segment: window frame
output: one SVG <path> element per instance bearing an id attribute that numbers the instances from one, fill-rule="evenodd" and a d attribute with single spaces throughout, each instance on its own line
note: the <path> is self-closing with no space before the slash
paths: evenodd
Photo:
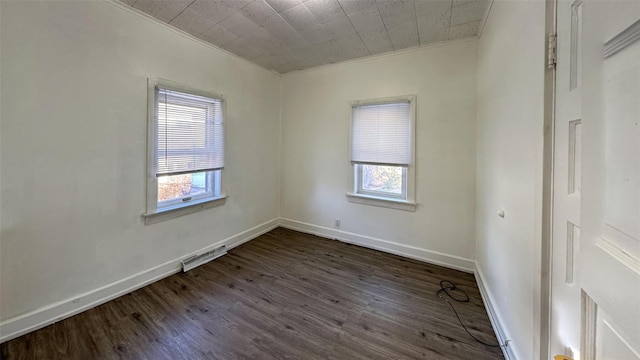
<path id="1" fill-rule="evenodd" d="M 377 197 L 403 200 L 407 200 L 407 186 L 408 188 L 407 179 L 407 167 L 402 166 L 388 165 L 362 164 L 364 163 L 354 163 L 355 179 L 355 193 L 358 194 L 373 196 Z M 363 166 L 382 166 L 397 167 L 401 168 L 402 172 L 402 192 L 399 194 L 383 191 L 368 190 L 363 188 Z"/>
<path id="2" fill-rule="evenodd" d="M 157 166 L 156 162 L 157 132 L 158 123 L 157 118 L 157 87 L 161 88 L 210 98 L 220 100 L 223 122 L 226 122 L 226 100 L 224 95 L 208 91 L 199 90 L 173 81 L 149 78 L 147 93 L 148 97 L 147 120 L 147 151 L 146 174 L 146 211 L 143 215 L 146 224 L 155 223 L 204 209 L 224 204 L 228 195 L 224 192 L 225 174 L 224 168 L 219 170 L 205 171 L 207 177 L 206 181 L 211 190 L 193 197 L 187 201 L 183 199 L 172 199 L 159 202 L 157 198 L 158 194 L 158 187 Z M 223 150 L 226 155 L 226 126 L 223 125 Z M 194 174 L 199 172 L 186 173 Z"/>
<path id="3" fill-rule="evenodd" d="M 216 170 L 212 171 L 203 171 L 206 177 L 205 182 L 207 188 L 212 190 L 183 198 L 178 198 L 156 202 L 158 211 L 162 211 L 165 209 L 171 209 L 177 207 L 181 207 L 180 204 L 186 204 L 204 199 L 217 197 L 220 193 L 221 182 L 221 174 L 222 170 Z M 186 173 L 189 174 L 198 174 L 196 173 Z M 185 201 L 186 198 L 190 198 L 189 200 Z"/>
<path id="4" fill-rule="evenodd" d="M 349 113 L 350 124 L 349 129 L 349 151 L 348 158 L 352 168 L 350 172 L 349 183 L 349 190 L 346 195 L 349 202 L 361 204 L 378 206 L 409 211 L 415 211 L 417 207 L 415 186 L 416 168 L 415 164 L 416 110 L 416 95 L 404 95 L 398 96 L 361 100 L 357 100 L 350 102 Z M 353 108 L 360 106 L 388 104 L 399 102 L 408 102 L 410 106 L 410 163 L 406 166 L 379 164 L 356 163 L 351 161 L 351 151 L 353 139 Z M 386 192 L 371 191 L 362 189 L 362 165 L 398 166 L 403 168 L 403 195 L 398 195 Z"/>

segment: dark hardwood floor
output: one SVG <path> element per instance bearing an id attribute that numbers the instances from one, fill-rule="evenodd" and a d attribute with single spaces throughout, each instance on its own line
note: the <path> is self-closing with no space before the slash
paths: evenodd
<path id="1" fill-rule="evenodd" d="M 449 279 L 467 292 L 472 300 L 468 303 L 455 303 L 456 308 L 472 333 L 485 341 L 495 343 L 496 339 L 484 308 L 473 275 L 315 236 L 279 228 L 230 251 L 227 255 L 188 272 L 174 275 L 73 317 L 0 345 L 2 359 L 412 359 L 502 359 L 501 350 L 477 343 L 466 334 L 448 305 L 436 296 L 440 279 Z"/>

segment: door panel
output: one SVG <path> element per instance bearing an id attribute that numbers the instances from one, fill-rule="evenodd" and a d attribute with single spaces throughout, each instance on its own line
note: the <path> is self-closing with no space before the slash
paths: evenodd
<path id="1" fill-rule="evenodd" d="M 577 359 L 603 359 L 640 360 L 640 0 L 603 1 L 597 0 L 584 0 L 579 2 L 558 1 L 558 54 L 554 151 L 554 189 L 552 251 L 552 276 L 551 353 L 572 355 Z M 578 219 L 576 223 L 576 205 L 578 201 Z M 568 268 L 573 265 L 573 279 Z M 566 179 L 569 191 L 565 194 Z"/>
<path id="2" fill-rule="evenodd" d="M 619 328 L 609 317 L 606 313 L 600 312 L 598 315 L 599 317 L 597 321 L 596 333 L 601 335 L 597 336 L 596 351 L 596 359 L 640 359 L 640 355 L 635 351 L 633 346 L 626 340 L 627 336 L 619 333 L 617 329 Z"/>
<path id="3" fill-rule="evenodd" d="M 580 210 L 582 186 L 582 144 L 583 127 L 581 109 L 581 51 L 582 1 L 559 1 L 557 7 L 557 47 L 556 86 L 556 110 L 554 124 L 554 180 L 552 250 L 552 302 L 550 347 L 552 354 L 562 354 L 571 355 L 580 349 L 580 312 L 581 290 L 579 285 L 580 277 L 577 267 L 580 255 L 581 227 Z"/>
<path id="4" fill-rule="evenodd" d="M 584 244 L 580 269 L 583 279 L 581 286 L 598 305 L 596 333 L 596 353 L 598 359 L 639 359 L 640 349 L 640 1 L 588 1 L 583 4 L 583 114 L 585 127 L 583 133 L 583 194 L 582 215 Z"/>

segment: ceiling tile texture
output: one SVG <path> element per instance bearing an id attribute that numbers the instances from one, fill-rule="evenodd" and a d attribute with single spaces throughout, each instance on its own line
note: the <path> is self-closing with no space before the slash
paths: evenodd
<path id="1" fill-rule="evenodd" d="M 157 19 L 266 68 L 282 73 L 445 41 L 476 35 L 489 0 L 119 0 Z"/>

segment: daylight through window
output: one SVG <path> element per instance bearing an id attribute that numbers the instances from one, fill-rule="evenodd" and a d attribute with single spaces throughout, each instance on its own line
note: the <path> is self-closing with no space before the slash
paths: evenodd
<path id="1" fill-rule="evenodd" d="M 221 173 L 224 167 L 223 99 L 208 97 L 171 89 L 166 87 L 156 86 L 154 108 L 153 171 L 157 191 L 156 202 L 156 210 L 180 207 L 202 200 L 213 199 L 220 196 L 221 180 Z"/>
<path id="2" fill-rule="evenodd" d="M 361 104 L 357 102 L 352 105 L 352 123 L 351 160 L 354 167 L 354 193 L 374 197 L 399 200 L 408 200 L 408 171 L 412 164 L 413 150 L 412 132 L 413 106 L 410 98 L 376 102 L 374 101 Z"/>

